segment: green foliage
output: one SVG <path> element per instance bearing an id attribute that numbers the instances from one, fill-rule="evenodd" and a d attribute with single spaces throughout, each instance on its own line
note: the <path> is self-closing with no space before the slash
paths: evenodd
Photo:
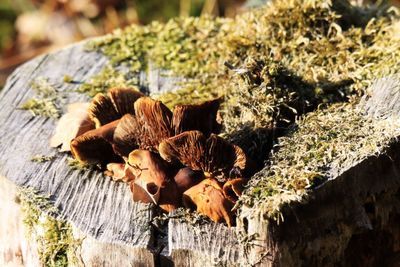
<path id="1" fill-rule="evenodd" d="M 6 46 L 10 44 L 12 40 L 12 36 L 14 33 L 13 25 L 16 18 L 16 14 L 12 7 L 9 3 L 5 3 L 4 0 L 0 5 L 0 51 Z"/>

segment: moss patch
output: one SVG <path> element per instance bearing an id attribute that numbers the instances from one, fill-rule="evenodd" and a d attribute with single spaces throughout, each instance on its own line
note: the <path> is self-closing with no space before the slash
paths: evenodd
<path id="1" fill-rule="evenodd" d="M 207 17 L 197 18 L 174 19 L 165 24 L 156 23 L 143 27 L 134 25 L 124 30 L 117 30 L 115 33 L 91 42 L 90 48 L 99 50 L 109 57 L 114 65 L 126 64 L 135 72 L 146 69 L 149 61 L 158 67 L 171 70 L 176 75 L 188 78 L 188 82 L 180 85 L 182 89 L 178 94 L 184 96 L 175 101 L 172 95 L 161 96 L 162 100 L 177 103 L 200 95 L 204 98 L 210 98 L 218 94 L 225 94 L 228 89 L 236 90 L 230 82 L 232 75 L 227 75 L 227 68 L 223 67 L 226 61 L 237 67 L 242 66 L 249 57 L 256 60 L 267 56 L 280 64 L 315 87 L 323 87 L 330 84 L 346 81 L 352 82 L 342 90 L 346 94 L 362 94 L 365 86 L 378 76 L 399 71 L 400 45 L 396 36 L 398 24 L 397 10 L 383 6 L 367 9 L 353 7 L 345 1 L 314 1 L 292 0 L 290 1 L 275 1 L 264 7 L 249 12 L 234 19 L 212 19 Z M 355 16 L 360 19 L 353 21 Z"/>
<path id="2" fill-rule="evenodd" d="M 31 112 L 33 116 L 40 116 L 56 118 L 60 117 L 61 112 L 57 101 L 59 97 L 55 88 L 51 85 L 47 79 L 42 77 L 38 77 L 32 81 L 31 86 L 32 89 L 35 93 L 35 97 L 32 98 L 23 103 L 20 109 L 27 110 Z"/>
<path id="3" fill-rule="evenodd" d="M 277 152 L 273 154 L 265 168 L 255 175 L 251 180 L 246 191 L 240 200 L 241 204 L 260 206 L 270 218 L 280 219 L 280 211 L 282 206 L 293 201 L 302 201 L 309 191 L 317 185 L 338 175 L 349 167 L 367 157 L 383 153 L 386 147 L 400 136 L 400 122 L 392 118 L 377 120 L 367 117 L 360 111 L 349 104 L 336 104 L 309 114 L 297 122 L 288 135 L 279 139 L 279 144 L 276 148 Z"/>
<path id="4" fill-rule="evenodd" d="M 138 82 L 135 74 L 133 74 L 131 78 L 130 74 L 119 71 L 111 66 L 106 66 L 100 73 L 92 77 L 87 81 L 82 84 L 77 90 L 78 92 L 86 94 L 93 98 L 97 93 L 106 93 L 109 88 L 118 87 L 135 87 Z"/>
<path id="5" fill-rule="evenodd" d="M 71 225 L 65 221 L 56 219 L 51 215 L 56 211 L 54 207 L 50 202 L 48 197 L 39 194 L 31 189 L 23 189 L 20 193 L 21 205 L 24 217 L 24 223 L 28 232 L 29 237 L 36 242 L 38 251 L 39 258 L 43 266 L 67 266 L 77 263 L 76 251 L 79 247 L 81 242 L 73 237 Z"/>

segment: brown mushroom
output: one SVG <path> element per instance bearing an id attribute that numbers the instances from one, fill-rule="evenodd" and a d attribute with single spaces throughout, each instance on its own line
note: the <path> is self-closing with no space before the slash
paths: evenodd
<path id="1" fill-rule="evenodd" d="M 162 158 L 168 162 L 178 161 L 194 170 L 200 170 L 204 172 L 206 176 L 216 178 L 224 182 L 229 177 L 231 172 L 240 172 L 244 170 L 246 166 L 246 156 L 242 149 L 234 145 L 229 143 L 222 138 L 214 134 L 213 134 L 207 139 L 200 131 L 188 131 L 165 140 L 159 144 L 159 152 Z"/>
<path id="2" fill-rule="evenodd" d="M 197 130 L 201 132 L 206 136 L 208 136 L 212 133 L 219 133 L 221 126 L 216 120 L 219 107 L 222 101 L 221 98 L 218 98 L 213 100 L 202 103 L 198 105 L 179 105 L 175 106 L 173 114 L 172 122 L 174 129 L 175 135 L 179 134 L 183 132 L 193 130 Z"/>
<path id="3" fill-rule="evenodd" d="M 83 163 L 91 164 L 95 164 L 99 163 L 102 164 L 112 162 L 117 162 L 120 160 L 115 154 L 112 147 L 111 143 L 113 138 L 113 134 L 116 127 L 119 122 L 118 120 L 101 127 L 87 132 L 83 135 L 79 136 L 71 141 L 71 151 L 73 156 L 78 160 Z"/>
<path id="4" fill-rule="evenodd" d="M 170 183 L 168 166 L 165 163 L 159 156 L 158 154 L 151 152 L 147 150 L 142 150 L 138 149 L 133 151 L 129 154 L 128 164 L 133 168 L 135 178 L 133 182 L 137 186 L 141 187 L 148 195 L 154 204 L 158 204 L 160 198 L 161 190 L 167 187 L 168 183 Z M 135 195 L 135 192 L 133 192 L 133 197 L 135 201 L 141 201 L 140 196 L 139 197 Z"/>
<path id="5" fill-rule="evenodd" d="M 183 203 L 185 207 L 197 210 L 197 212 L 207 216 L 215 222 L 226 222 L 229 227 L 234 223 L 232 211 L 231 211 L 234 205 L 228 198 L 226 198 L 221 187 L 217 181 L 208 177 L 198 184 L 192 187 L 188 190 L 184 192 L 183 197 Z"/>
<path id="6" fill-rule="evenodd" d="M 225 183 L 223 186 L 223 190 L 225 197 L 232 201 L 234 203 L 236 202 L 241 195 L 244 189 L 245 181 L 246 183 L 245 179 L 241 178 L 234 178 L 236 179 L 231 179 L 226 182 Z"/>
<path id="7" fill-rule="evenodd" d="M 203 180 L 204 178 L 204 174 L 200 171 L 194 171 L 188 167 L 184 167 L 179 170 L 174 177 L 174 180 L 177 186 L 177 188 L 180 194 L 181 194 L 193 186 L 197 184 Z"/>
<path id="8" fill-rule="evenodd" d="M 114 147 L 117 152 L 123 155 L 138 147 L 141 149 L 146 149 L 156 151 L 160 142 L 166 138 L 172 136 L 172 130 L 170 126 L 172 115 L 171 111 L 163 104 L 159 101 L 154 100 L 149 97 L 142 97 L 136 101 L 134 105 L 134 111 L 135 115 L 128 114 L 123 117 L 114 134 Z"/>
<path id="9" fill-rule="evenodd" d="M 175 108 L 173 113 L 163 104 L 159 101 L 154 100 L 149 97 L 142 97 L 134 103 L 134 114 L 127 114 L 122 117 L 121 121 L 116 130 L 114 136 L 114 148 L 117 153 L 122 156 L 126 156 L 135 148 L 146 149 L 153 151 L 157 151 L 159 145 L 163 140 L 172 136 L 185 130 L 197 130 L 201 131 L 207 136 L 212 132 L 218 132 L 220 126 L 216 120 L 217 111 L 219 107 L 221 100 L 217 99 L 203 103 L 199 105 L 179 105 Z"/>
<path id="10" fill-rule="evenodd" d="M 120 119 L 124 115 L 128 113 L 134 113 L 134 102 L 138 99 L 144 95 L 140 92 L 129 88 L 113 88 L 108 91 L 107 95 L 100 93 L 95 96 L 90 104 L 88 111 L 90 117 L 95 124 L 97 128 L 116 120 Z"/>
<path id="11" fill-rule="evenodd" d="M 106 167 L 105 175 L 109 176 L 115 181 L 121 181 L 127 183 L 129 183 L 135 179 L 134 171 L 132 171 L 132 167 L 127 164 L 123 163 L 108 163 Z"/>
<path id="12" fill-rule="evenodd" d="M 59 121 L 57 125 L 55 133 L 52 137 L 50 141 L 50 147 L 57 147 L 61 146 L 60 152 L 70 151 L 70 144 L 71 140 L 81 135 L 86 132 L 95 128 L 94 123 L 90 119 L 87 112 L 88 107 L 90 103 L 74 103 L 67 106 L 67 113 L 62 116 Z"/>

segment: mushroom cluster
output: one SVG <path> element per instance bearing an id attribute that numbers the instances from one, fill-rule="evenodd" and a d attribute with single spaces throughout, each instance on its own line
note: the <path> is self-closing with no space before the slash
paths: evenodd
<path id="1" fill-rule="evenodd" d="M 97 94 L 89 105 L 86 114 L 68 114 L 64 116 L 76 116 L 73 140 L 68 140 L 73 157 L 82 163 L 89 164 L 99 164 L 106 169 L 105 173 L 114 179 L 128 183 L 132 192 L 133 200 L 148 203 L 155 203 L 164 211 L 169 212 L 182 206 L 193 209 L 217 222 L 224 222 L 231 227 L 234 222 L 232 208 L 243 190 L 243 186 L 246 181 L 244 176 L 248 163 L 245 154 L 241 148 L 228 142 L 218 135 L 221 127 L 217 120 L 217 114 L 222 99 L 217 99 L 197 105 L 177 105 L 172 112 L 161 102 L 153 99 L 135 90 L 127 88 L 112 88 L 105 94 Z M 87 116 L 92 123 L 92 129 L 86 127 L 84 132 L 79 122 L 87 124 Z M 60 142 L 52 142 L 57 146 Z"/>

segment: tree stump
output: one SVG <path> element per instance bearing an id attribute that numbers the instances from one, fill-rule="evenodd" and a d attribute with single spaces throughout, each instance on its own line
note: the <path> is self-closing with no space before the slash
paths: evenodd
<path id="1" fill-rule="evenodd" d="M 78 85 L 62 83 L 62 77 L 67 74 L 79 81 L 84 81 L 100 71 L 107 63 L 107 59 L 99 53 L 84 51 L 84 43 L 79 43 L 54 53 L 38 57 L 18 68 L 9 78 L 0 95 L 1 110 L 0 115 L 1 134 L 0 145 L 0 190 L 2 199 L 0 211 L 3 226 L 0 230 L 0 264 L 16 266 L 22 265 L 35 266 L 40 260 L 35 251 L 35 244 L 24 237 L 24 229 L 18 203 L 17 187 L 31 187 L 40 194 L 49 195 L 51 204 L 58 210 L 52 215 L 72 223 L 74 235 L 82 239 L 76 265 L 97 266 L 248 266 L 252 265 L 267 266 L 377 266 L 382 263 L 386 266 L 400 266 L 400 152 L 400 142 L 395 141 L 385 153 L 377 156 L 372 155 L 316 188 L 312 193 L 307 203 L 295 203 L 283 209 L 285 220 L 279 224 L 252 210 L 243 208 L 238 216 L 236 228 L 228 228 L 221 224 L 211 223 L 198 226 L 176 219 L 169 219 L 166 237 L 156 231 L 150 224 L 156 213 L 151 205 L 132 202 L 130 190 L 125 184 L 115 182 L 98 172 L 73 170 L 66 164 L 68 155 L 57 152 L 49 146 L 49 140 L 55 130 L 56 120 L 38 116 L 34 117 L 28 112 L 18 108 L 34 94 L 30 89 L 32 80 L 37 77 L 46 77 L 57 89 L 66 104 L 81 101 L 88 101 L 88 97 L 74 91 Z M 396 80 L 391 82 L 390 95 L 375 95 L 364 104 L 369 113 L 374 115 L 390 113 L 397 116 L 400 110 L 393 100 L 393 94 L 399 97 L 400 82 Z M 150 94 L 174 89 L 173 79 L 165 78 L 158 70 L 150 70 L 149 75 L 140 74 L 141 87 Z M 40 163 L 31 161 L 32 157 L 39 154 L 54 155 L 52 160 Z M 385 109 L 387 102 L 391 104 L 392 110 Z M 380 103 L 380 110 L 370 103 Z"/>

